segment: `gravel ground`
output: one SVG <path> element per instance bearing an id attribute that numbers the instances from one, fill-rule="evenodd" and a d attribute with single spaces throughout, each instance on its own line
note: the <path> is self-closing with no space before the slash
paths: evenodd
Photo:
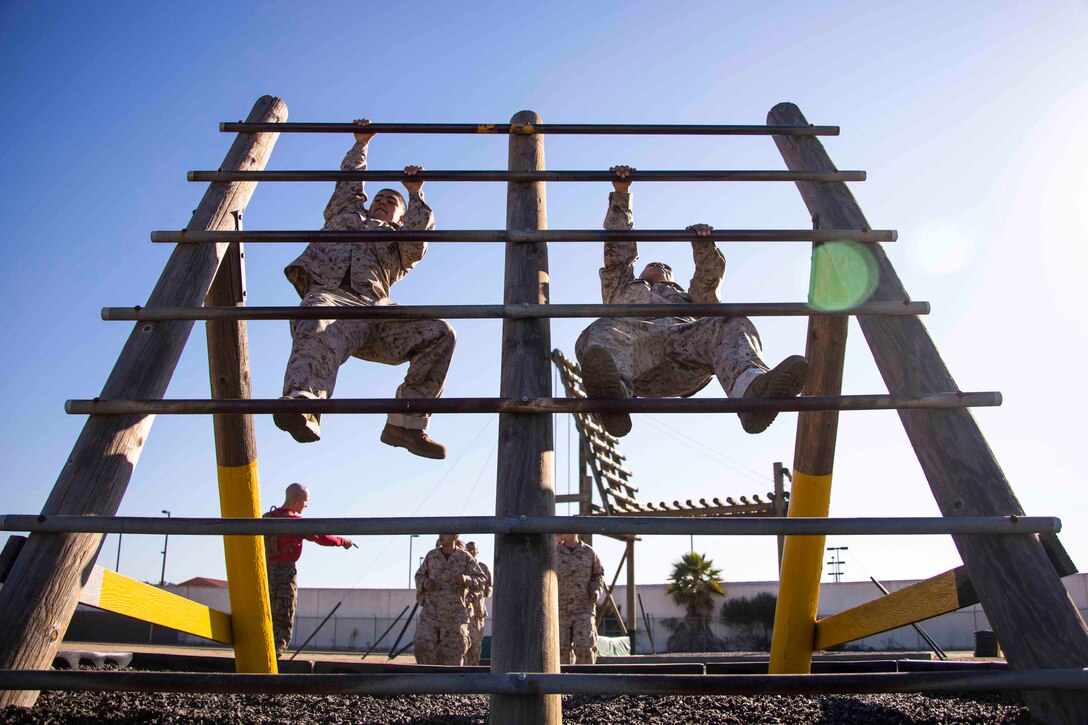
<path id="1" fill-rule="evenodd" d="M 0 713 L 0 721 L 17 725 L 40 725 L 60 723 L 164 723 L 177 724 L 240 723 L 268 725 L 302 723 L 347 723 L 393 725 L 475 725 L 487 722 L 488 698 L 482 695 L 389 697 L 281 695 L 235 695 L 151 693 L 44 692 L 32 710 L 9 708 Z M 886 694 L 882 695 L 737 697 L 568 696 L 563 699 L 564 723 L 601 725 L 643 723 L 652 725 L 781 723 L 786 724 L 844 723 L 873 724 L 927 723 L 946 725 L 961 723 L 1030 724 L 1029 710 L 1010 699 L 995 696 L 953 697 L 913 694 Z"/>

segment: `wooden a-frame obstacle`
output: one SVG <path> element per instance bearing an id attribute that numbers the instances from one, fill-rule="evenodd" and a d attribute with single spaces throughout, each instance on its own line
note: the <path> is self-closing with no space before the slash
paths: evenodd
<path id="1" fill-rule="evenodd" d="M 245 308 L 240 272 L 241 242 L 388 240 L 379 232 L 243 232 L 239 220 L 257 180 L 402 180 L 401 172 L 261 172 L 279 132 L 352 132 L 352 124 L 287 124 L 284 102 L 264 96 L 244 123 L 222 126 L 239 134 L 219 172 L 191 172 L 190 180 L 213 182 L 185 231 L 153 234 L 153 240 L 178 243 L 145 308 L 104 310 L 104 318 L 138 321 L 98 399 L 67 402 L 67 412 L 90 416 L 40 516 L 0 516 L 0 530 L 31 532 L 0 591 L 0 704 L 32 705 L 39 689 L 343 692 L 362 694 L 491 693 L 492 723 L 560 723 L 560 693 L 699 694 L 1019 689 L 1039 721 L 1069 723 L 1088 722 L 1088 631 L 1062 586 L 1054 561 L 1067 563 L 1053 534 L 1061 527 L 1056 518 L 1026 517 L 967 407 L 1000 403 L 997 393 L 960 393 L 918 317 L 927 307 L 910 301 L 879 244 L 896 235 L 872 230 L 843 182 L 864 180 L 864 173 L 836 171 L 817 136 L 837 134 L 837 128 L 811 126 L 791 103 L 772 108 L 765 126 L 546 125 L 532 112 L 520 112 L 507 124 L 372 124 L 376 133 L 469 133 L 510 135 L 510 170 L 423 172 L 421 180 L 508 181 L 507 230 L 396 233 L 395 240 L 502 242 L 507 254 L 503 305 L 453 307 Z M 813 241 L 811 304 L 684 306 L 548 305 L 547 242 L 610 240 L 688 241 L 686 231 L 546 231 L 545 182 L 609 181 L 607 171 L 543 171 L 543 136 L 571 133 L 741 135 L 773 136 L 789 171 L 639 171 L 632 180 L 795 182 L 814 220 L 814 230 L 731 230 L 714 232 L 716 241 Z M 261 533 L 432 534 L 453 526 L 466 533 L 496 533 L 492 672 L 487 674 L 351 675 L 274 675 Z M 559 674 L 552 534 L 560 531 L 587 534 L 786 534 L 769 675 L 645 675 Z M 324 413 L 501 412 L 495 517 L 260 520 L 252 415 L 287 410 Z M 800 411 L 788 518 L 555 517 L 550 413 L 607 411 L 637 412 Z M 813 369 L 805 397 L 786 401 L 713 399 L 617 400 L 549 398 L 549 321 L 552 316 L 670 316 L 677 315 L 809 315 L 807 354 Z M 185 673 L 47 672 L 82 590 L 90 580 L 103 534 L 120 532 L 224 535 L 232 611 L 230 623 L 239 674 L 210 676 Z M 952 534 L 964 562 L 963 571 L 940 575 L 907 600 L 918 619 L 933 615 L 933 598 L 954 609 L 966 574 L 999 637 L 1013 671 L 951 677 L 943 673 L 808 675 L 812 650 L 830 638 L 815 619 L 824 535 L 829 534 Z M 498 399 L 250 401 L 245 319 L 293 319 L 309 314 L 358 318 L 503 317 L 502 376 Z M 936 519 L 827 519 L 838 411 L 897 408 L 943 516 Z M 203 413 L 214 415 L 222 519 L 119 518 L 114 516 L 156 414 Z M 165 401 L 162 397 L 195 319 L 207 319 L 213 400 Z M 890 394 L 841 396 L 847 319 L 856 315 Z M 840 239 L 867 247 L 880 277 L 869 301 L 844 308 L 837 248 Z M 853 631 L 870 619 L 886 623 L 890 597 L 845 616 Z"/>

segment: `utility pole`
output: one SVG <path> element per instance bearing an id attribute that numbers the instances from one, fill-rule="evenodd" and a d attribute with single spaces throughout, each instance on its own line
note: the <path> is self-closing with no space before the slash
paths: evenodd
<path id="1" fill-rule="evenodd" d="M 163 559 L 160 580 L 160 586 L 165 586 L 165 572 L 168 542 L 169 535 L 166 533 L 164 540 Z M 169 519 L 172 513 L 167 510 L 162 510 L 163 515 L 164 513 Z"/>
<path id="2" fill-rule="evenodd" d="M 841 559 L 840 552 L 850 549 L 848 546 L 839 546 L 837 547 L 827 547 L 827 550 L 831 552 L 833 557 L 832 561 L 825 562 L 829 565 L 833 567 L 830 573 L 834 578 L 835 583 L 840 583 L 840 579 L 842 572 L 843 561 Z"/>

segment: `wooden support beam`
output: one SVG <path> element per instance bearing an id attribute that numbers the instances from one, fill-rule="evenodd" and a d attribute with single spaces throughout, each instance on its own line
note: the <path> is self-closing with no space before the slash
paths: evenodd
<path id="1" fill-rule="evenodd" d="M 813 650 L 821 650 L 877 634 L 960 609 L 978 602 L 965 567 L 958 568 L 816 622 Z"/>
<path id="2" fill-rule="evenodd" d="M 776 610 L 769 667 L 771 674 L 808 673 L 811 667 L 812 642 L 817 610 L 825 537 L 786 537 L 782 546 L 779 595 Z M 826 410 L 801 413 L 798 417 L 789 516 L 825 517 L 829 514 L 831 480 L 837 435 L 838 411 Z M 806 352 L 810 367 L 810 376 L 804 392 L 809 396 L 837 396 L 841 394 L 846 342 L 849 318 L 844 316 L 809 317 Z M 842 307 L 842 284 L 832 257 L 826 254 L 822 243 L 814 243 L 809 300 L 814 306 Z M 804 190 L 815 185 L 798 182 L 798 187 L 808 207 L 814 228 L 829 228 L 845 212 L 839 206 L 812 203 Z M 805 161 L 794 158 L 783 137 L 775 136 L 775 142 L 790 169 L 804 168 Z M 870 228 L 855 205 L 850 211 L 859 218 L 863 228 Z M 768 114 L 768 125 L 774 125 L 778 106 Z"/>
<path id="3" fill-rule="evenodd" d="M 233 643 L 231 615 L 151 585 L 135 580 L 99 566 L 94 566 L 86 584 L 79 596 L 79 603 L 228 645 Z"/>
<path id="4" fill-rule="evenodd" d="M 235 669 L 239 672 L 276 674 L 278 669 L 272 626 L 263 536 L 233 537 L 223 539 L 229 594 L 234 627 Z M 258 518 L 262 515 L 253 415 L 221 415 L 213 416 L 221 515 L 225 518 Z M 211 393 L 212 399 L 247 399 L 251 397 L 247 328 L 245 320 L 208 321 L 206 327 Z M 244 307 L 246 297 L 243 253 L 241 243 L 230 245 L 206 298 L 205 304 Z M 241 227 L 241 215 L 239 211 L 236 224 Z"/>
<path id="5" fill-rule="evenodd" d="M 814 650 L 824 649 L 917 622 L 979 603 L 979 597 L 964 565 L 929 579 L 906 587 L 884 597 L 817 621 Z M 1075 574 L 1077 570 L 1059 543 L 1055 534 L 1040 534 L 1039 539 L 1057 544 L 1055 548 L 1047 548 L 1047 555 L 1059 578 Z"/>
<path id="6" fill-rule="evenodd" d="M 554 537 L 548 534 L 500 534 L 495 537 L 495 578 L 491 666 L 494 673 L 519 672 L 559 673 L 558 596 L 554 560 Z M 521 413 L 500 414 L 496 504 L 496 516 L 554 515 L 553 462 L 553 434 L 551 417 Z M 547 319 L 525 320 L 505 319 L 503 325 L 500 395 L 517 398 L 550 395 L 550 323 Z M 504 296 L 504 304 L 547 304 L 549 297 L 548 256 L 546 243 L 507 245 Z M 519 722 L 528 725 L 557 725 L 562 721 L 560 696 L 535 693 L 522 695 L 496 694 L 491 697 L 490 722 L 496 725 Z M 507 229 L 547 229 L 544 183 L 513 181 L 508 186 Z M 509 172 L 541 172 L 544 168 L 543 136 L 510 135 Z M 540 124 L 540 117 L 529 110 L 514 115 L 511 124 Z"/>
<path id="7" fill-rule="evenodd" d="M 97 534 L 31 535 L 0 594 L 0 669 L 40 669 L 50 667 L 102 542 Z M 45 514 L 115 515 L 152 424 L 153 415 L 92 416 L 85 425 L 41 513 Z M 163 395 L 192 327 L 192 321 L 136 324 L 101 393 L 101 397 L 160 399 Z M 176 247 L 148 300 L 148 306 L 196 306 L 204 300 L 225 250 L 225 244 Z M 213 184 L 204 195 L 187 228 L 202 230 L 233 229 L 232 212 L 244 210 L 255 186 L 251 183 Z M 278 135 L 274 133 L 238 136 L 220 168 L 235 170 L 263 169 Z M 280 99 L 266 96 L 257 101 L 248 119 L 253 122 L 278 122 L 286 119 L 287 107 Z M 31 706 L 37 698 L 37 691 L 0 691 L 0 708 L 9 705 Z"/>
<path id="8" fill-rule="evenodd" d="M 952 537 L 1012 668 L 1019 670 L 1083 667 L 1088 660 L 1088 628 L 1070 599 L 1037 537 Z M 1021 515 L 1024 511 L 972 415 L 966 410 L 900 411 L 899 415 L 941 512 L 946 516 Z M 959 390 L 922 322 L 917 318 L 859 318 L 859 324 L 890 393 L 897 395 Z M 1047 722 L 1088 723 L 1088 690 L 1074 693 L 1027 691 L 1023 694 L 1035 718 Z M 847 215 L 825 220 L 832 224 L 868 228 L 850 191 L 843 184 L 798 184 L 810 208 L 849 210 Z M 834 169 L 819 140 L 776 138 L 790 169 Z M 906 300 L 908 295 L 880 244 L 868 247 L 873 265 L 875 288 L 870 298 L 874 301 Z M 805 118 L 793 104 L 779 104 L 771 113 L 772 123 L 795 122 Z M 795 478 L 791 507 L 796 506 L 798 482 Z"/>

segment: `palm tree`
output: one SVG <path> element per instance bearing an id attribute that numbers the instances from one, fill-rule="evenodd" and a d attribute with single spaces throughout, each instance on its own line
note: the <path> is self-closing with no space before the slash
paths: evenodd
<path id="1" fill-rule="evenodd" d="M 713 567 L 713 561 L 695 552 L 690 552 L 683 555 L 680 561 L 674 564 L 674 568 L 666 591 L 677 604 L 684 606 L 688 617 L 706 618 L 714 609 L 714 597 L 725 595 L 720 578 L 721 570 Z"/>
<path id="2" fill-rule="evenodd" d="M 709 618 L 715 607 L 715 598 L 725 595 L 720 576 L 722 571 L 714 567 L 713 562 L 704 555 L 692 552 L 683 555 L 680 561 L 675 564 L 666 591 L 677 604 L 684 606 L 686 614 L 679 628 L 669 639 L 668 646 L 671 651 L 711 651 L 719 649 L 724 645 L 709 629 Z"/>

